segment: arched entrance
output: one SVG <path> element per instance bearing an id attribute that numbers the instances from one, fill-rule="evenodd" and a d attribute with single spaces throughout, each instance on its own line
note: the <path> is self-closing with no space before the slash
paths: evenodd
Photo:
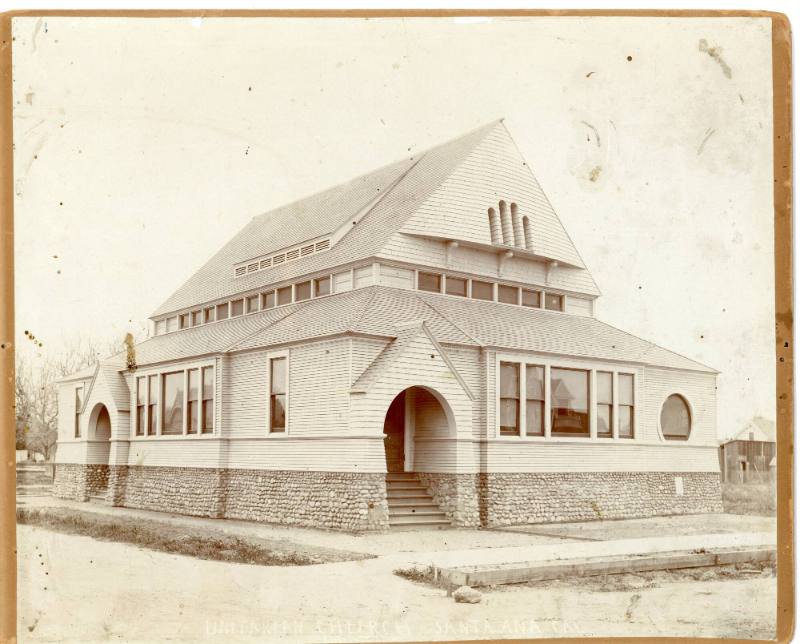
<path id="1" fill-rule="evenodd" d="M 417 471 L 416 467 L 431 456 L 430 451 L 425 449 L 424 444 L 429 439 L 440 439 L 453 435 L 455 426 L 452 410 L 443 396 L 431 388 L 420 386 L 413 386 L 402 391 L 394 398 L 387 411 L 384 422 L 386 469 L 391 473 Z"/>
<path id="2" fill-rule="evenodd" d="M 87 493 L 90 499 L 105 499 L 108 486 L 109 470 L 108 466 L 110 454 L 112 425 L 110 414 L 107 407 L 102 403 L 98 403 L 93 407 L 89 417 L 88 428 L 89 453 L 88 458 L 90 466 L 87 483 Z"/>

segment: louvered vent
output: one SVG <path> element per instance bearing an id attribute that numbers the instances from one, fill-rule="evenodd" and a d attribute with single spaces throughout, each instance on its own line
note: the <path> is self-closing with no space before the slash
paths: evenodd
<path id="1" fill-rule="evenodd" d="M 273 266 L 296 260 L 330 248 L 330 239 L 324 239 L 319 241 L 281 252 L 281 253 L 255 260 L 234 268 L 235 276 L 239 277 L 250 273 L 269 268 Z"/>

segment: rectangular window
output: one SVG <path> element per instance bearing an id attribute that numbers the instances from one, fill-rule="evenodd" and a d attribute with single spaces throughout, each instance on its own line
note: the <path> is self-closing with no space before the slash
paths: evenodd
<path id="1" fill-rule="evenodd" d="M 307 300 L 311 298 L 311 281 L 304 281 L 306 282 L 297 283 L 295 286 L 295 301 L 303 301 Z"/>
<path id="2" fill-rule="evenodd" d="M 471 289 L 471 297 L 475 299 L 491 301 L 494 299 L 493 288 L 493 284 L 488 282 L 484 282 L 476 280 L 472 280 Z"/>
<path id="3" fill-rule="evenodd" d="M 541 294 L 539 291 L 535 291 L 523 289 L 522 294 L 521 302 L 523 306 L 535 308 L 541 308 Z"/>
<path id="4" fill-rule="evenodd" d="M 244 311 L 244 299 L 238 299 L 230 302 L 230 316 L 234 317 L 242 315 Z"/>
<path id="5" fill-rule="evenodd" d="M 519 300 L 518 299 L 519 288 L 505 285 L 499 285 L 498 290 L 498 301 L 503 303 L 512 304 L 517 304 Z"/>
<path id="6" fill-rule="evenodd" d="M 544 397 L 545 393 L 544 366 L 526 365 L 526 435 L 531 436 L 544 436 Z"/>
<path id="7" fill-rule="evenodd" d="M 184 371 L 163 374 L 162 378 L 163 408 L 161 431 L 162 435 L 181 435 L 183 431 L 184 397 Z"/>
<path id="8" fill-rule="evenodd" d="M 545 308 L 549 310 L 563 311 L 563 296 L 558 294 L 546 293 L 545 302 Z"/>
<path id="9" fill-rule="evenodd" d="M 261 295 L 262 305 L 262 310 L 271 308 L 275 307 L 276 300 L 275 297 L 275 291 L 270 291 Z"/>
<path id="10" fill-rule="evenodd" d="M 157 430 L 158 407 L 159 397 L 159 389 L 158 387 L 159 379 L 157 375 L 150 375 L 148 381 L 149 392 L 148 415 L 148 435 L 157 435 Z"/>
<path id="11" fill-rule="evenodd" d="M 216 305 L 216 317 L 217 321 L 227 319 L 229 314 L 229 308 L 228 303 L 225 303 Z"/>
<path id="12" fill-rule="evenodd" d="M 200 377 L 198 369 L 192 369 L 188 371 L 188 403 L 187 434 L 194 434 L 198 432 L 199 424 L 199 383 Z"/>
<path id="13" fill-rule="evenodd" d="M 137 408 L 135 433 L 138 437 L 144 435 L 146 423 L 146 397 L 147 377 L 139 377 L 136 379 L 137 399 Z"/>
<path id="14" fill-rule="evenodd" d="M 633 375 L 629 374 L 619 374 L 618 379 L 619 392 L 618 393 L 619 431 L 618 436 L 621 438 L 634 438 L 634 382 Z"/>
<path id="15" fill-rule="evenodd" d="M 420 272 L 418 274 L 418 289 L 424 291 L 441 293 L 441 275 L 432 273 Z"/>
<path id="16" fill-rule="evenodd" d="M 597 427 L 597 436 L 603 438 L 611 438 L 613 435 L 613 393 L 612 387 L 613 377 L 611 372 L 597 371 L 596 376 Z"/>
<path id="17" fill-rule="evenodd" d="M 588 401 L 588 371 L 558 368 L 552 368 L 551 373 L 551 436 L 575 436 L 586 437 L 590 436 Z"/>
<path id="18" fill-rule="evenodd" d="M 247 313 L 253 313 L 259 310 L 259 295 L 253 295 L 246 298 L 246 303 Z"/>
<path id="19" fill-rule="evenodd" d="M 283 357 L 279 358 L 271 358 L 270 364 L 270 432 L 285 432 L 286 428 L 286 393 L 287 389 L 286 384 L 287 377 L 286 362 L 286 358 Z"/>
<path id="20" fill-rule="evenodd" d="M 202 311 L 198 310 L 192 312 L 192 326 L 197 326 L 202 324 Z"/>
<path id="21" fill-rule="evenodd" d="M 74 427 L 74 437 L 78 439 L 81 435 L 80 428 L 80 415 L 83 404 L 84 389 L 82 385 L 75 388 L 75 404 Z"/>
<path id="22" fill-rule="evenodd" d="M 287 286 L 277 290 L 277 305 L 279 306 L 289 304 L 292 302 L 292 286 Z"/>
<path id="23" fill-rule="evenodd" d="M 446 276 L 446 294 L 466 297 L 467 293 L 467 279 Z"/>
<path id="24" fill-rule="evenodd" d="M 519 364 L 501 362 L 500 367 L 500 436 L 519 435 L 520 399 Z"/>
<path id="25" fill-rule="evenodd" d="M 202 368 L 202 422 L 201 433 L 213 433 L 214 427 L 214 367 L 211 366 Z"/>
<path id="26" fill-rule="evenodd" d="M 188 313 L 184 314 L 179 315 L 179 328 L 182 329 L 188 328 L 190 324 L 190 317 Z"/>
<path id="27" fill-rule="evenodd" d="M 215 319 L 215 307 L 209 307 L 204 309 L 204 322 L 207 323 L 213 322 Z"/>
<path id="28" fill-rule="evenodd" d="M 314 284 L 314 288 L 315 296 L 318 297 L 328 295 L 331 293 L 331 277 L 323 277 L 315 280 Z"/>

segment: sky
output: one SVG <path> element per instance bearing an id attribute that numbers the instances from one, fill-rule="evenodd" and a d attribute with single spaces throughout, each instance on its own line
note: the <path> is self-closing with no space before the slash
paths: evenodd
<path id="1" fill-rule="evenodd" d="M 14 18 L 15 267 L 17 346 L 24 353 L 33 350 L 23 331 L 36 334 L 38 356 L 57 353 L 78 338 L 120 341 L 126 332 L 146 334 L 148 316 L 253 216 L 442 142 L 501 117 L 548 196 L 603 293 L 595 306 L 599 319 L 718 369 L 718 433 L 731 436 L 755 415 L 775 419 L 771 45 L 768 19 L 650 18 L 547 18 L 473 19 L 224 19 Z"/>

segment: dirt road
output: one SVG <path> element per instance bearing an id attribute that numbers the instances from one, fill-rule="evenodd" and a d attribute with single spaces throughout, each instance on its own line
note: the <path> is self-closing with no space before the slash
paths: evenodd
<path id="1" fill-rule="evenodd" d="M 19 635 L 22 642 L 45 641 L 247 641 L 336 642 L 503 638 L 569 635 L 602 636 L 633 636 L 656 635 L 773 638 L 775 618 L 775 583 L 772 577 L 667 583 L 655 587 L 611 592 L 573 585 L 543 587 L 515 586 L 487 592 L 480 605 L 456 604 L 444 591 L 412 582 L 391 574 L 398 561 L 391 556 L 368 560 L 296 567 L 268 567 L 215 562 L 145 550 L 140 548 L 22 526 L 18 528 L 19 572 Z"/>

